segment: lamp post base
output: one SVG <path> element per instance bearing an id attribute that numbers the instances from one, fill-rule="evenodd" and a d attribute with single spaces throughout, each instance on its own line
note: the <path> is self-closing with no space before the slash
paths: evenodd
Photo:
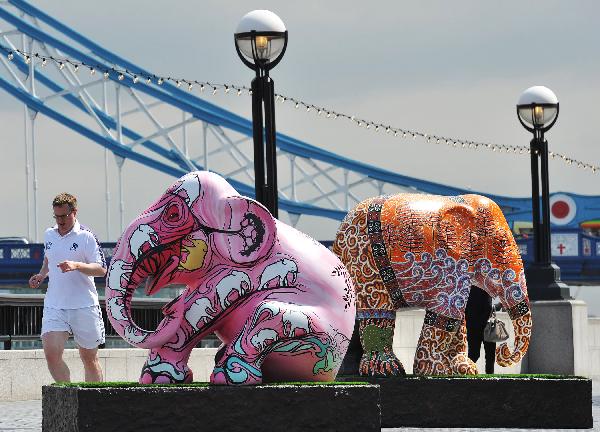
<path id="1" fill-rule="evenodd" d="M 561 281 L 560 276 L 560 269 L 556 264 L 552 263 L 548 265 L 539 265 L 533 264 L 525 270 L 528 291 L 530 300 L 567 300 L 572 299 L 568 285 Z"/>

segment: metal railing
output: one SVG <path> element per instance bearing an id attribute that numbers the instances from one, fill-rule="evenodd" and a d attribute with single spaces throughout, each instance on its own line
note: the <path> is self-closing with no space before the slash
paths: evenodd
<path id="1" fill-rule="evenodd" d="M 14 341 L 34 341 L 40 338 L 41 332 L 44 295 L 38 294 L 0 294 L 0 343 L 4 343 L 4 350 L 11 350 Z M 133 298 L 131 306 L 132 319 L 141 327 L 147 329 L 155 329 L 163 317 L 162 308 L 170 299 L 147 299 Z M 107 318 L 104 298 L 100 298 L 100 302 L 107 339 L 120 339 L 121 337 L 117 334 Z M 216 337 L 209 337 L 206 342 L 216 342 Z M 203 342 L 203 346 L 214 345 L 214 343 L 208 344 Z"/>

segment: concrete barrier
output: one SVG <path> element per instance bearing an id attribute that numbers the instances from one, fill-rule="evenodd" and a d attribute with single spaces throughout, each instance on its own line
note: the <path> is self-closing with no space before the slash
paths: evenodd
<path id="1" fill-rule="evenodd" d="M 53 383 L 47 368 L 42 350 L 22 350 L 6 351 L 0 350 L 0 401 L 41 399 L 41 385 Z M 105 349 L 99 351 L 100 360 L 107 381 L 137 381 L 148 350 L 132 349 Z M 396 328 L 393 344 L 394 351 L 403 363 L 408 373 L 412 370 L 413 360 L 425 313 L 423 309 L 411 309 L 398 312 L 396 320 Z M 579 319 L 582 323 L 574 328 L 577 333 L 581 333 L 581 326 L 587 327 L 587 351 L 589 359 L 589 367 L 586 373 L 573 372 L 591 378 L 600 378 L 600 318 Z M 196 381 L 207 381 L 213 368 L 216 348 L 201 348 L 193 350 L 190 363 Z M 65 360 L 71 370 L 71 381 L 84 381 L 83 369 L 77 350 L 65 350 Z M 502 368 L 495 364 L 495 374 L 528 373 L 528 356 L 526 355 L 522 362 L 509 368 Z M 500 311 L 497 315 L 505 324 L 510 336 L 509 347 L 513 342 L 513 332 L 512 325 L 506 313 Z M 485 371 L 483 347 L 477 364 L 479 371 Z M 581 357 L 584 353 L 580 351 L 576 354 Z"/>
<path id="2" fill-rule="evenodd" d="M 588 326 L 589 368 L 589 377 L 596 379 L 600 379 L 600 317 L 588 317 Z"/>
<path id="3" fill-rule="evenodd" d="M 42 386 L 53 383 L 53 380 L 47 368 L 43 350 L 15 350 L 7 351 L 1 350 L 0 355 L 0 401 L 14 401 L 19 400 L 42 399 Z M 148 351 L 144 349 L 107 349 L 99 350 L 99 357 L 106 381 L 137 381 L 143 365 L 146 360 Z M 194 373 L 194 380 L 199 381 L 208 381 L 214 365 L 214 356 L 217 350 L 216 348 L 199 348 L 192 351 L 189 364 Z M 84 381 L 84 373 L 78 350 L 70 349 L 64 351 L 63 357 L 71 372 L 71 378 L 73 382 Z"/>

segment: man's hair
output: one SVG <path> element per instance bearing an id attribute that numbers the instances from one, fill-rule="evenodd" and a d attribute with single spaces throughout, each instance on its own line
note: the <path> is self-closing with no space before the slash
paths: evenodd
<path id="1" fill-rule="evenodd" d="M 72 195 L 68 193 L 59 193 L 54 199 L 52 203 L 53 208 L 54 207 L 58 207 L 64 205 L 68 205 L 71 211 L 76 210 L 77 208 L 77 199 Z"/>

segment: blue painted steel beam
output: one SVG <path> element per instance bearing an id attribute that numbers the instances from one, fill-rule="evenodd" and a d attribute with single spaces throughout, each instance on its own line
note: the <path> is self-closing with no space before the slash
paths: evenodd
<path id="1" fill-rule="evenodd" d="M 72 120 L 47 106 L 38 99 L 33 97 L 19 88 L 14 86 L 0 76 L 0 87 L 29 107 L 29 108 L 50 118 L 66 126 L 72 130 L 97 143 L 109 149 L 115 154 L 124 158 L 130 159 L 165 173 L 178 177 L 187 173 L 184 170 L 172 167 L 148 157 L 135 152 L 114 140 L 105 137 Z"/>
<path id="2" fill-rule="evenodd" d="M 46 116 L 104 147 L 121 157 L 132 160 L 169 175 L 179 177 L 186 174 L 187 170 L 170 166 L 138 153 L 114 140 L 103 136 L 76 122 L 47 106 L 40 100 L 23 91 L 0 77 L 0 87 L 33 110 Z M 283 199 L 280 206 L 282 209 L 291 213 L 306 214 L 340 220 L 345 216 L 345 212 L 321 208 L 308 204 L 298 203 Z M 241 182 L 231 179 L 227 179 L 236 190 L 243 195 L 254 197 L 254 190 Z"/>
<path id="3" fill-rule="evenodd" d="M 296 155 L 321 161 L 365 175 L 373 179 L 399 185 L 415 187 L 421 191 L 446 195 L 454 195 L 468 193 L 478 193 L 397 174 L 375 167 L 348 159 L 295 139 L 284 134 L 277 133 L 277 146 L 281 149 Z M 252 125 L 250 121 L 212 104 L 166 82 L 158 88 L 141 83 L 134 84 L 129 77 L 119 83 L 135 88 L 190 113 L 196 118 L 231 129 L 247 136 L 252 136 Z M 112 53 L 26 2 L 22 0 L 9 0 L 10 3 L 25 13 L 35 17 L 112 64 L 118 64 L 133 72 L 151 73 Z M 17 17 L 0 8 L 0 15 L 20 30 L 35 38 L 55 46 L 72 57 L 89 64 L 97 64 L 98 61 L 30 25 Z M 512 198 L 478 192 L 491 198 L 500 205 L 509 221 L 531 219 L 531 198 Z M 567 194 L 575 200 L 578 208 L 576 218 L 569 226 L 574 226 L 584 220 L 598 218 L 600 197 Z M 177 162 L 177 156 L 160 147 L 159 155 Z M 335 219 L 340 219 L 344 212 L 333 210 L 320 209 Z M 291 202 L 296 213 L 315 213 L 302 211 L 307 205 Z M 230 180 L 238 185 L 236 189 L 253 190 L 249 186 Z M 103 119 L 109 127 L 114 128 L 114 119 Z M 124 130 L 133 140 L 135 135 L 134 131 Z M 309 205 L 312 210 L 320 208 Z M 103 66 L 110 69 L 109 63 Z"/>
<path id="4" fill-rule="evenodd" d="M 186 166 L 176 152 L 164 148 L 151 140 L 147 140 L 139 144 L 167 159 L 179 164 L 183 170 Z M 61 92 L 65 89 L 50 79 L 37 68 L 35 74 L 35 79 L 54 92 Z M 94 112 L 108 129 L 116 130 L 117 124 L 113 118 L 102 111 L 92 107 Z M 87 110 L 79 98 L 70 93 L 61 96 L 74 106 L 87 114 Z M 29 74 L 29 67 L 20 56 L 16 56 L 12 61 L 19 70 L 25 74 Z M 141 135 L 126 127 L 122 127 L 123 134 L 129 138 L 136 141 L 142 138 Z M 10 51 L 10 48 L 0 43 L 0 47 Z"/>
<path id="5" fill-rule="evenodd" d="M 409 177 L 394 173 L 366 164 L 354 161 L 311 145 L 281 133 L 277 133 L 277 147 L 292 154 L 321 161 L 365 175 L 373 179 L 404 186 L 412 186 L 424 192 L 446 195 L 455 195 L 469 193 L 467 190 Z M 188 111 L 203 120 L 229 128 L 250 137 L 252 136 L 252 124 L 249 120 L 245 119 L 195 96 L 165 81 L 161 87 L 166 91 L 202 109 L 202 114 L 195 111 Z M 23 0 L 10 0 L 9 2 L 24 12 L 34 16 L 60 32 L 64 34 L 112 64 L 119 64 L 133 72 L 141 72 L 152 75 L 151 73 L 121 57 L 117 56 L 75 31 L 71 29 Z M 510 198 L 484 194 L 505 207 L 513 207 L 519 209 L 527 209 L 529 198 Z M 83 61 L 90 62 L 91 59 L 86 60 L 68 47 L 64 46 L 61 50 Z M 29 33 L 28 24 L 23 22 L 20 30 Z M 138 82 L 136 88 L 141 87 Z"/>

